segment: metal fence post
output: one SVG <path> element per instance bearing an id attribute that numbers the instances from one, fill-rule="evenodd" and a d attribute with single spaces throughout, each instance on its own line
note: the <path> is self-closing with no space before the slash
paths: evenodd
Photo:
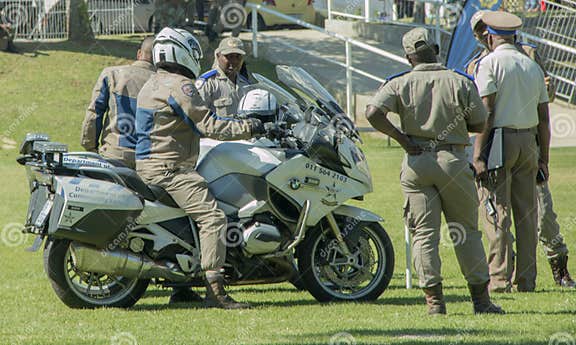
<path id="1" fill-rule="evenodd" d="M 371 0 L 365 0 L 365 22 L 368 23 L 370 22 L 371 12 Z"/>
<path id="2" fill-rule="evenodd" d="M 406 268 L 405 273 L 406 289 L 410 289 L 412 288 L 412 284 L 411 263 L 412 259 L 411 258 L 411 241 L 409 228 L 405 225 L 405 241 L 406 249 L 405 247 L 406 253 Z"/>
<path id="3" fill-rule="evenodd" d="M 440 48 L 442 46 L 441 41 L 441 33 L 440 12 L 443 1 L 437 1 L 435 4 L 435 18 L 436 23 L 435 32 L 436 42 Z"/>
<path id="4" fill-rule="evenodd" d="M 332 21 L 331 20 L 333 19 L 332 14 L 331 4 L 332 0 L 327 0 L 327 4 L 328 20 Z"/>
<path id="5" fill-rule="evenodd" d="M 347 102 L 346 107 L 347 114 L 355 123 L 355 112 L 352 106 L 353 101 L 352 86 L 352 69 L 351 71 L 352 63 L 352 51 L 350 41 L 346 39 L 345 43 L 346 63 L 346 98 Z"/>
<path id="6" fill-rule="evenodd" d="M 258 15 L 256 7 L 253 7 L 252 10 L 251 20 L 252 22 L 252 38 L 253 56 L 254 58 L 258 58 L 258 42 L 257 38 L 258 34 L 258 22 L 257 17 Z"/>
<path id="7" fill-rule="evenodd" d="M 132 34 L 135 34 L 135 26 L 134 9 L 134 0 L 131 0 L 131 15 L 132 21 L 131 19 L 132 29 Z"/>

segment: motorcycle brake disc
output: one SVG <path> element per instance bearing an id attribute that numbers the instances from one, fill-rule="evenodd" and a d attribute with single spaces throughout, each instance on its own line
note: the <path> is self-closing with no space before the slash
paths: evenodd
<path id="1" fill-rule="evenodd" d="M 343 265 L 334 263 L 334 259 L 338 257 L 343 257 L 338 247 L 331 249 L 337 251 L 336 255 L 331 256 L 333 259 L 327 264 L 320 267 L 320 272 L 329 280 L 333 283 L 342 288 L 353 288 L 359 286 L 363 282 L 371 279 L 371 270 L 375 262 L 374 255 L 367 239 L 361 236 L 358 240 L 357 247 L 354 255 L 356 258 L 356 263 L 359 267 L 347 264 Z"/>

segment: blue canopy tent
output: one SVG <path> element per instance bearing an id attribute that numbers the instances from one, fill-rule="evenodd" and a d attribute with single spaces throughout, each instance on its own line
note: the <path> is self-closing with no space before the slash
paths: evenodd
<path id="1" fill-rule="evenodd" d="M 453 32 L 447 56 L 446 66 L 451 69 L 465 71 L 466 63 L 473 57 L 474 53 L 477 49 L 477 42 L 474 37 L 470 24 L 470 19 L 472 18 L 473 14 L 480 10 L 497 10 L 501 7 L 502 0 L 466 0 L 458 23 Z"/>

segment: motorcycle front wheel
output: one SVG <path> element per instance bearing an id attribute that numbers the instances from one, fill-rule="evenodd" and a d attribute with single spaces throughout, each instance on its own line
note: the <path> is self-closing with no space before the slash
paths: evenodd
<path id="1" fill-rule="evenodd" d="M 71 308 L 92 308 L 105 307 L 128 308 L 132 306 L 143 296 L 150 282 L 148 279 L 135 279 L 96 273 L 79 271 L 75 266 L 70 250 L 70 240 L 52 240 L 47 243 L 44 253 L 44 267 L 53 288 L 56 294 L 64 304 Z"/>
<path id="2" fill-rule="evenodd" d="M 377 299 L 388 286 L 392 277 L 394 268 L 394 252 L 391 240 L 384 229 L 379 223 L 363 222 L 357 222 L 351 225 L 345 218 L 337 219 L 341 229 L 345 229 L 345 240 L 351 253 L 350 257 L 346 256 L 341 249 L 331 230 L 326 226 L 319 225 L 307 233 L 304 241 L 298 250 L 299 256 L 299 271 L 306 289 L 320 302 L 343 301 L 372 301 Z"/>

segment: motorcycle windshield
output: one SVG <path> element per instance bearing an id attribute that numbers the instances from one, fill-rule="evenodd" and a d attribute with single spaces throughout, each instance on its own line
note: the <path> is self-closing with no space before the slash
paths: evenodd
<path id="1" fill-rule="evenodd" d="M 271 80 L 259 74 L 253 74 L 254 79 L 258 80 L 258 83 L 250 85 L 248 89 L 261 89 L 266 90 L 275 96 L 277 100 L 279 106 L 285 107 L 290 111 L 291 115 L 295 117 L 298 121 L 302 121 L 304 118 L 304 114 L 301 109 L 300 105 L 302 101 Z"/>
<path id="2" fill-rule="evenodd" d="M 329 108 L 333 115 L 344 113 L 337 101 L 319 82 L 301 67 L 291 66 L 285 66 L 281 65 L 276 67 L 276 70 L 279 80 L 294 90 L 307 104 L 316 106 L 323 105 Z"/>

